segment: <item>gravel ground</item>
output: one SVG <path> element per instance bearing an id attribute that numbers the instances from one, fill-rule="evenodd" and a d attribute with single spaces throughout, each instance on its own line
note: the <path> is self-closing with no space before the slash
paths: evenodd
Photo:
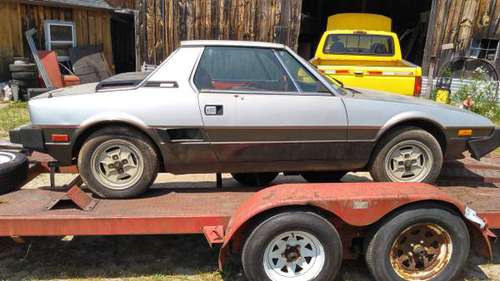
<path id="1" fill-rule="evenodd" d="M 233 266 L 223 273 L 217 271 L 217 251 L 209 248 L 204 238 L 198 235 L 184 236 L 143 236 L 95 237 L 37 238 L 30 238 L 23 244 L 16 244 L 9 239 L 0 240 L 0 280 L 196 280 L 205 281 L 236 280 L 245 280 L 239 266 Z M 476 255 L 472 254 L 462 276 L 458 280 L 500 280 L 500 245 L 496 244 L 493 248 L 497 258 L 490 262 Z M 194 175 L 176 176 L 161 173 L 155 186 L 159 188 L 184 187 L 206 188 L 215 186 L 215 175 Z M 337 281 L 351 280 L 356 281 L 372 280 L 365 266 L 364 260 L 345 261 Z M 41 175 L 28 184 L 23 188 L 35 188 L 49 185 L 48 175 Z M 367 173 L 348 174 L 343 180 L 349 182 L 371 180 Z M 277 182 L 303 182 L 301 177 L 280 177 Z M 57 175 L 56 182 L 62 184 L 67 182 L 75 175 Z M 229 175 L 224 175 L 224 186 L 236 185 Z"/>

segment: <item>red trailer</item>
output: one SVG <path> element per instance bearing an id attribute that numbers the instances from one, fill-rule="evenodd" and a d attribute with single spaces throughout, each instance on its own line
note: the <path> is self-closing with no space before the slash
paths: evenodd
<path id="1" fill-rule="evenodd" d="M 154 190 L 142 198 L 122 200 L 101 200 L 80 189 L 81 179 L 77 177 L 67 185 L 16 191 L 0 196 L 0 236 L 8 237 L 88 235 L 204 234 L 210 245 L 220 245 L 219 265 L 222 269 L 227 256 L 234 255 L 240 256 L 245 273 L 249 280 L 332 280 L 339 270 L 342 259 L 354 258 L 363 253 L 371 272 L 377 280 L 449 280 L 458 274 L 466 260 L 470 249 L 477 249 L 487 257 L 492 255 L 490 241 L 494 236 L 490 229 L 500 228 L 500 192 L 497 188 L 451 187 L 438 187 L 426 184 L 378 183 L 300 184 L 282 184 L 259 190 L 218 188 L 204 189 Z M 30 178 L 43 172 L 76 173 L 75 167 L 60 169 L 42 155 L 35 155 L 30 166 Z M 496 182 L 496 177 L 482 177 L 484 181 Z M 488 166 L 494 170 L 498 166 Z"/>

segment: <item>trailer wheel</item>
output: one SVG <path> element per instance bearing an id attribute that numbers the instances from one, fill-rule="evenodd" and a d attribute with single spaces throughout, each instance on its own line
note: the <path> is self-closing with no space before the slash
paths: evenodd
<path id="1" fill-rule="evenodd" d="M 336 182 L 340 182 L 341 180 L 347 173 L 346 171 L 329 171 L 327 172 L 302 172 L 301 175 L 307 182 L 314 183 L 321 183 Z"/>
<path id="2" fill-rule="evenodd" d="M 0 151 L 0 194 L 4 194 L 18 189 L 26 181 L 28 173 L 29 165 L 28 160 L 25 155 L 18 153 L 10 152 L 6 152 Z"/>
<path id="3" fill-rule="evenodd" d="M 236 173 L 232 174 L 232 176 L 236 181 L 242 185 L 252 187 L 266 186 L 271 184 L 278 175 L 280 173 L 270 172 L 268 173 Z"/>
<path id="4" fill-rule="evenodd" d="M 267 281 L 289 280 L 294 281 L 311 280 L 326 281 L 333 280 L 341 266 L 342 256 L 342 245 L 339 234 L 332 224 L 322 217 L 314 213 L 308 212 L 286 212 L 271 217 L 259 224 L 250 234 L 243 247 L 242 260 L 244 271 L 250 281 Z"/>
<path id="5" fill-rule="evenodd" d="M 468 230 L 463 220 L 449 211 L 436 208 L 414 209 L 401 212 L 383 224 L 375 233 L 369 242 L 365 256 L 368 267 L 376 279 L 382 281 L 416 280 L 441 281 L 453 280 L 459 274 L 467 259 L 470 247 L 470 238 Z"/>
<path id="6" fill-rule="evenodd" d="M 83 145 L 78 158 L 78 165 L 80 174 L 90 190 L 96 194 L 104 198 L 129 198 L 138 196 L 148 190 L 156 178 L 159 166 L 157 155 L 153 145 L 143 134 L 126 128 L 118 127 L 110 127 L 93 133 Z"/>

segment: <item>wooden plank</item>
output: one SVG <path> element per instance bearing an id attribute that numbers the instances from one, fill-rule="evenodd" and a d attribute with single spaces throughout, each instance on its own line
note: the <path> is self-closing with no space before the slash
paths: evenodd
<path id="1" fill-rule="evenodd" d="M 150 0 L 145 2 L 146 8 L 147 6 L 146 15 L 146 23 L 147 41 L 147 45 L 146 50 L 147 54 L 147 58 L 146 62 L 150 64 L 154 64 L 155 62 L 155 58 L 154 60 L 155 54 L 154 44 L 155 40 L 155 14 L 154 9 L 155 5 L 154 5 L 156 0 Z"/>

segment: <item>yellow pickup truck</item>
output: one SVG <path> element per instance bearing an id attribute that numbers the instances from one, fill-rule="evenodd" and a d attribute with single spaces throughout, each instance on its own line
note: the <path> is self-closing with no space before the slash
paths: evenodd
<path id="1" fill-rule="evenodd" d="M 419 96 L 421 91 L 422 77 L 422 71 L 420 67 L 402 59 L 402 55 L 398 35 L 392 32 L 392 20 L 384 16 L 372 14 L 363 14 L 349 13 L 347 14 L 339 14 L 329 17 L 327 28 L 320 41 L 314 57 L 311 62 L 323 73 L 342 82 L 346 87 L 370 89 L 412 96 Z"/>

